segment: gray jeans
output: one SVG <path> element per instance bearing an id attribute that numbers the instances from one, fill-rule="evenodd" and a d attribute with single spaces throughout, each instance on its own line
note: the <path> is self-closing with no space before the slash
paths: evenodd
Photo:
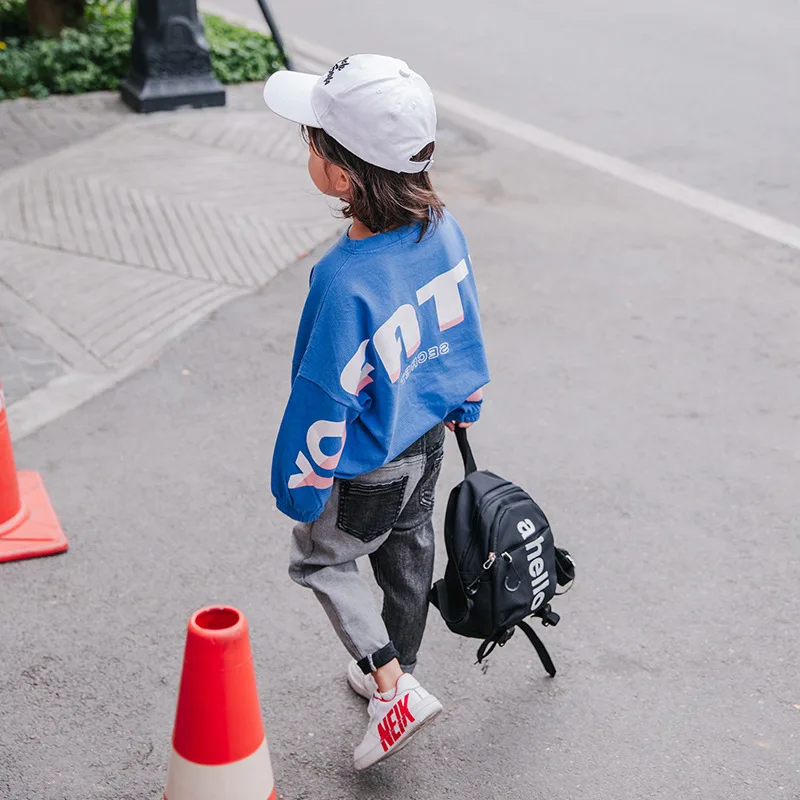
<path id="1" fill-rule="evenodd" d="M 443 455 L 445 428 L 440 423 L 393 461 L 374 471 L 351 480 L 335 480 L 331 496 L 320 517 L 311 524 L 299 523 L 293 531 L 289 574 L 295 582 L 313 590 L 322 604 L 343 644 L 366 674 L 398 658 L 405 672 L 413 672 L 426 622 L 434 562 L 434 532 L 432 522 L 435 489 Z M 379 612 L 368 584 L 358 571 L 356 558 L 369 556 L 376 580 L 383 593 L 383 610 Z"/>

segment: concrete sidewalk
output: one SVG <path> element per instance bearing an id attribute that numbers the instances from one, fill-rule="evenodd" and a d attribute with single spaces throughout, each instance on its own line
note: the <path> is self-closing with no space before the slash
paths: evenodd
<path id="1" fill-rule="evenodd" d="M 0 104 L 0 171 L 0 376 L 10 408 L 12 429 L 17 439 L 147 363 L 170 341 L 228 301 L 263 288 L 273 276 L 335 233 L 340 224 L 330 216 L 305 175 L 306 150 L 296 129 L 265 110 L 257 85 L 230 88 L 227 109 L 183 112 L 142 118 L 128 112 L 115 95 L 99 94 L 81 98 L 53 98 L 39 103 L 26 100 Z"/>

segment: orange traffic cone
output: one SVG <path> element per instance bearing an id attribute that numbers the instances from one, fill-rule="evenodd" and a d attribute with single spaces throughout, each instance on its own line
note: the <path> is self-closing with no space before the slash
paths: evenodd
<path id="1" fill-rule="evenodd" d="M 164 800 L 277 800 L 270 758 L 261 716 L 246 619 L 240 611 L 230 607 L 210 607 L 196 612 L 189 622 Z"/>
<path id="2" fill-rule="evenodd" d="M 24 471 L 17 473 L 6 415 L 4 396 L 0 385 L 0 562 L 50 555 L 68 550 L 68 543 L 51 504 L 40 475 L 36 472 Z"/>

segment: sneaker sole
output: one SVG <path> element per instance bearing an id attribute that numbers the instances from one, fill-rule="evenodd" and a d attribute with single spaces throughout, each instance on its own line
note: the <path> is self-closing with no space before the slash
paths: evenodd
<path id="1" fill-rule="evenodd" d="M 415 722 L 409 724 L 400 743 L 385 752 L 379 742 L 364 756 L 360 760 L 355 762 L 355 770 L 362 771 L 390 757 L 405 748 L 421 729 L 435 720 L 444 709 L 436 697 L 430 696 L 419 705 Z"/>

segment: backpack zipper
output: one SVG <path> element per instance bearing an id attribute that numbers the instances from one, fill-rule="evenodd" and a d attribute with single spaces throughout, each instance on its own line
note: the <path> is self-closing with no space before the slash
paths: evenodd
<path id="1" fill-rule="evenodd" d="M 528 540 L 521 540 L 521 541 L 506 549 L 501 555 L 509 562 L 513 560 L 511 554 L 521 549 L 526 546 Z"/>
<path id="2" fill-rule="evenodd" d="M 503 484 L 490 490 L 481 498 L 479 503 L 473 511 L 470 526 L 470 541 L 462 557 L 458 563 L 458 567 L 459 571 L 467 565 L 474 549 L 475 545 L 475 538 L 471 535 L 475 528 L 476 522 L 479 518 L 485 506 L 490 502 L 494 502 L 506 493 L 514 490 L 518 487 Z"/>
<path id="3" fill-rule="evenodd" d="M 482 572 L 464 588 L 469 595 L 475 592 L 484 573 L 492 568 L 498 556 L 496 552 L 499 527 L 502 520 L 515 503 L 504 510 L 498 519 L 494 520 L 490 542 L 490 551 L 482 566 Z M 480 514 L 493 491 L 497 491 L 502 488 L 506 490 L 490 498 L 492 502 L 496 501 L 501 497 L 516 491 L 525 491 L 514 485 L 500 487 L 487 493 L 476 508 L 475 514 Z M 467 561 L 466 554 L 471 555 L 472 546 L 475 540 L 470 540 L 470 546 L 465 553 L 464 561 Z M 502 555 L 509 563 L 513 560 L 506 550 Z M 519 502 L 525 502 L 525 499 L 521 498 Z M 474 530 L 475 515 L 472 524 Z M 518 545 L 511 549 L 516 549 Z"/>
<path id="4" fill-rule="evenodd" d="M 521 586 L 522 579 L 514 564 L 512 553 L 514 553 L 527 545 L 527 540 L 523 539 L 505 550 L 499 555 L 511 566 L 518 579 L 518 585 L 513 589 L 508 586 L 507 577 L 506 580 L 506 589 L 513 592 Z"/>
<path id="5" fill-rule="evenodd" d="M 525 502 L 530 498 L 526 497 L 506 507 L 498 518 L 494 520 L 490 545 L 490 556 L 494 556 L 492 562 L 496 560 L 497 554 L 496 555 L 500 526 L 502 521 L 508 512 L 519 503 Z M 506 556 L 504 555 L 512 552 L 525 544 L 525 540 L 522 540 L 510 548 L 506 549 L 501 555 Z"/>

